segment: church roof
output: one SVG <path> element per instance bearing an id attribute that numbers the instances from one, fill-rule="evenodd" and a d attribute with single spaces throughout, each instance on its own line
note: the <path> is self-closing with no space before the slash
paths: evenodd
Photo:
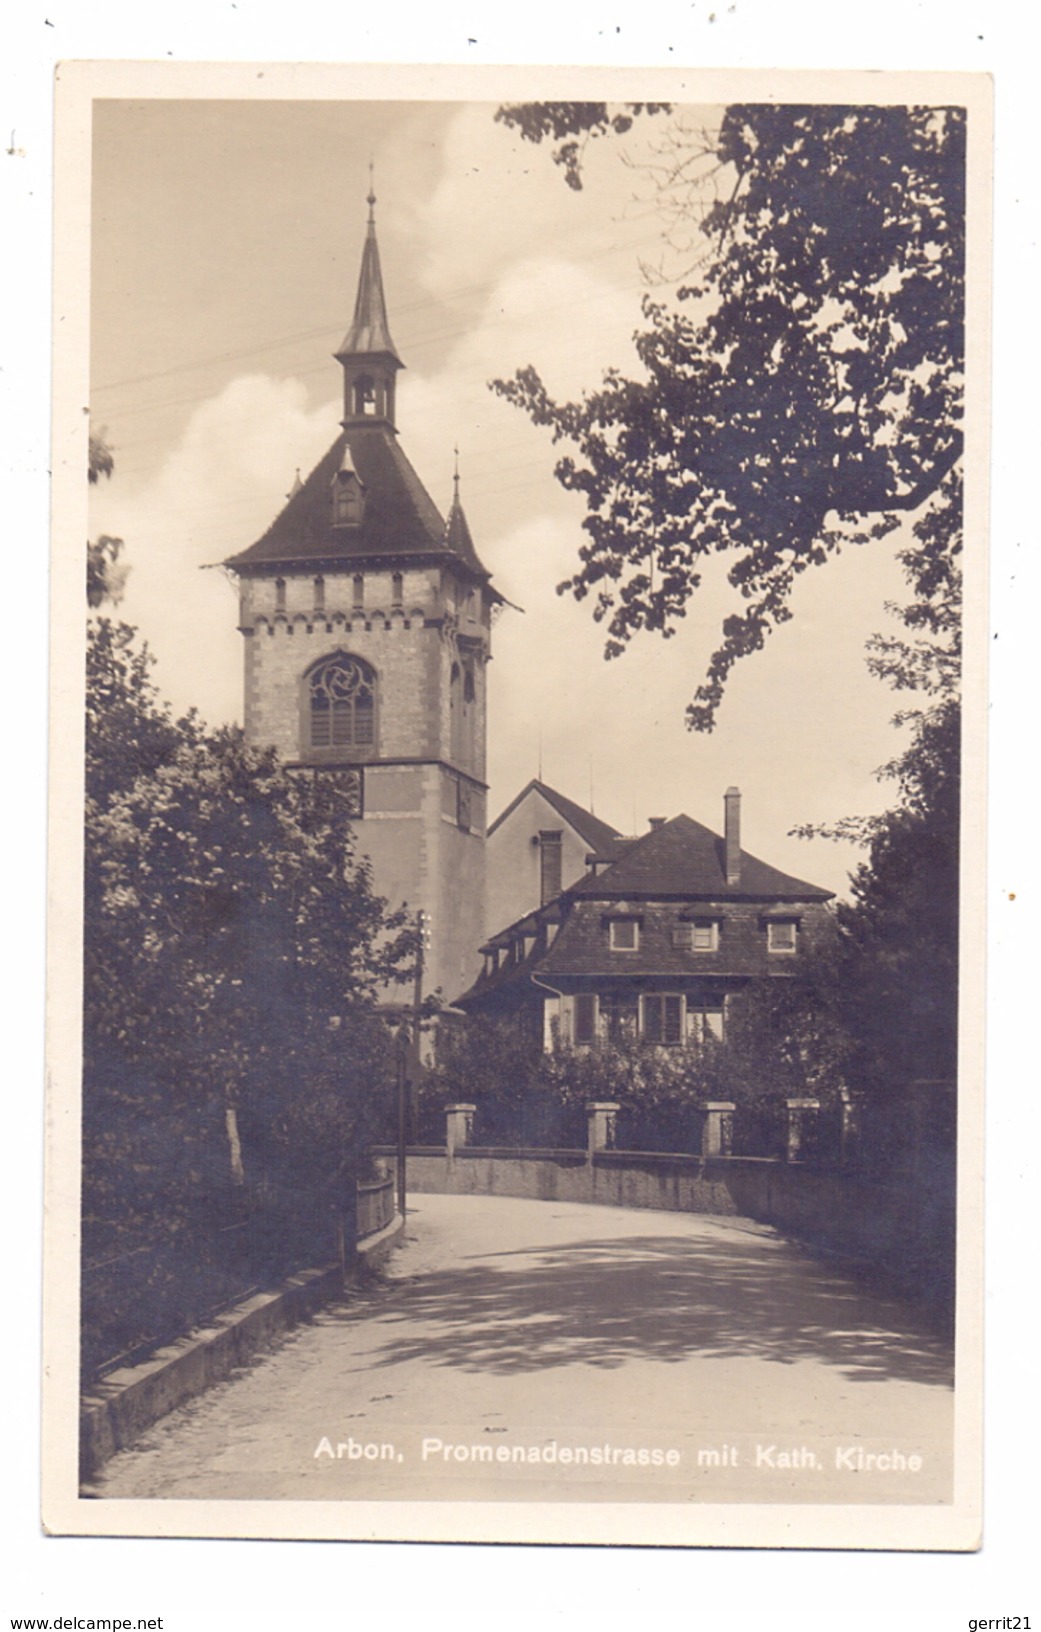
<path id="1" fill-rule="evenodd" d="M 447 525 L 399 445 L 392 429 L 384 423 L 352 424 L 342 431 L 320 462 L 293 493 L 262 538 L 223 564 L 237 571 L 292 564 L 376 561 L 422 556 L 458 563 L 471 575 L 487 581 L 490 576 L 477 554 L 465 523 L 452 529 Z M 334 525 L 332 484 L 347 458 L 365 493 L 362 520 L 355 525 Z"/>
<path id="2" fill-rule="evenodd" d="M 359 354 L 387 353 L 400 364 L 389 328 L 373 211 L 375 197 L 369 192 L 369 215 L 352 323 L 344 340 L 336 355 L 341 358 Z"/>
<path id="3" fill-rule="evenodd" d="M 786 874 L 742 850 L 738 882 L 731 884 L 727 880 L 725 839 L 683 813 L 624 847 L 618 859 L 598 874 L 585 877 L 566 892 L 577 897 L 654 899 L 688 897 L 721 901 L 728 898 L 827 901 L 833 892 Z"/>
<path id="4" fill-rule="evenodd" d="M 493 599 L 503 600 L 490 585 L 490 575 L 478 556 L 459 499 L 457 475 L 454 500 L 446 523 L 398 443 L 390 414 L 383 405 L 378 417 L 352 413 L 349 406 L 339 435 L 303 483 L 297 478 L 284 506 L 265 533 L 248 548 L 223 561 L 227 568 L 247 574 L 277 567 L 398 562 L 414 558 L 433 559 L 461 567 L 466 574 L 487 584 Z M 352 323 L 338 355 L 349 383 L 351 370 L 368 356 L 387 356 L 402 367 L 390 336 L 373 213 L 374 197 L 370 191 L 368 223 Z M 347 519 L 334 508 L 333 489 L 337 479 L 358 483 L 358 504 Z"/>

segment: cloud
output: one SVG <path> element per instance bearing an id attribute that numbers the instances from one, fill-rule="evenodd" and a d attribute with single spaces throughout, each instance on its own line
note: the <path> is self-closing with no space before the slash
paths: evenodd
<path id="1" fill-rule="evenodd" d="M 306 475 L 336 433 L 336 408 L 308 409 L 305 389 L 301 382 L 251 375 L 235 378 L 217 396 L 201 403 L 155 477 L 141 485 L 121 478 L 118 461 L 113 481 L 96 490 L 91 513 L 91 534 L 105 532 L 124 538 L 130 572 L 118 615 L 141 629 L 157 661 L 156 679 L 178 712 L 195 706 L 212 725 L 242 717 L 242 655 L 233 595 L 219 570 L 202 571 L 252 543 L 266 530 L 283 503 L 298 465 Z"/>
<path id="2" fill-rule="evenodd" d="M 603 628 L 592 621 L 591 607 L 555 590 L 576 568 L 585 506 L 552 479 L 556 451 L 547 433 L 487 389 L 489 380 L 531 362 L 556 396 L 577 395 L 612 365 L 633 371 L 632 332 L 640 318 L 635 292 L 611 276 L 608 260 L 552 252 L 545 220 L 536 236 L 503 219 L 503 233 L 490 247 L 459 237 L 451 250 L 489 277 L 453 340 L 429 363 L 420 355 L 401 378 L 398 415 L 402 446 L 443 514 L 451 501 L 453 448 L 460 446 L 463 498 L 479 552 L 503 593 L 526 610 L 504 612 L 494 632 L 489 753 L 492 810 L 500 809 L 542 762 L 545 778 L 584 803 L 593 795 L 598 813 L 623 830 L 643 829 L 649 816 L 687 813 L 718 828 L 724 787 L 736 781 L 745 793 L 746 847 L 789 871 L 841 889 L 849 856 L 785 839 L 793 824 L 885 807 L 889 792 L 865 784 L 865 771 L 893 754 L 892 699 L 863 669 L 863 645 L 887 597 L 901 598 L 893 551 L 856 551 L 800 580 L 793 621 L 733 673 L 717 732 L 710 739 L 688 733 L 683 715 L 734 600 L 718 563 L 673 641 L 639 636 L 618 661 L 603 661 Z M 212 724 L 241 716 L 242 658 L 233 590 L 219 571 L 198 570 L 246 547 L 266 530 L 283 503 L 297 467 L 306 475 L 337 433 L 339 371 L 330 363 L 324 402 L 312 407 L 303 381 L 244 374 L 199 406 L 154 478 L 143 484 L 120 474 L 95 493 L 93 530 L 123 535 L 132 569 L 121 614 L 142 628 L 158 658 L 158 680 L 178 710 L 196 705 Z M 428 229 L 452 206 L 451 189 L 430 205 Z M 493 238 L 510 205 L 486 225 Z M 431 276 L 453 276 L 447 260 Z M 575 202 L 562 186 L 561 210 Z"/>
<path id="3" fill-rule="evenodd" d="M 591 143 L 587 149 L 585 190 L 570 190 L 551 158 L 551 144 L 533 145 L 493 117 L 495 109 L 486 103 L 463 106 L 448 127 L 443 144 L 440 181 L 413 204 L 413 231 L 423 244 L 420 269 L 427 288 L 443 297 L 476 284 L 497 281 L 508 269 L 530 258 L 551 255 L 553 245 L 566 242 L 571 263 L 596 267 L 602 275 L 633 291 L 640 286 L 636 253 L 652 254 L 660 240 L 660 221 L 632 202 L 639 185 L 622 161 L 646 153 L 649 131 L 636 128 L 628 139 Z"/>

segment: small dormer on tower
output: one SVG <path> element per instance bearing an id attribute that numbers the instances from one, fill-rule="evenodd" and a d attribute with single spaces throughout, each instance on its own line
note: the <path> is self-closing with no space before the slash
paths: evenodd
<path id="1" fill-rule="evenodd" d="M 332 482 L 333 527 L 360 526 L 364 518 L 366 489 L 355 469 L 349 445 L 344 448 L 343 458 Z"/>
<path id="2" fill-rule="evenodd" d="M 395 392 L 396 372 L 403 366 L 390 335 L 374 221 L 375 196 L 371 188 L 368 196 L 369 214 L 352 324 L 340 348 L 334 355 L 344 370 L 344 428 L 364 423 L 382 422 L 395 430 Z"/>

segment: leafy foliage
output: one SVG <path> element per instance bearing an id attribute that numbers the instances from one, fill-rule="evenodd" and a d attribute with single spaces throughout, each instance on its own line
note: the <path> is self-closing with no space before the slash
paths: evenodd
<path id="1" fill-rule="evenodd" d="M 581 164 L 585 142 L 607 134 L 622 135 L 631 129 L 634 119 L 642 114 L 668 113 L 671 105 L 666 103 L 636 103 L 614 106 L 604 103 L 569 103 L 514 104 L 501 106 L 496 113 L 497 120 L 519 130 L 524 138 L 537 144 L 548 136 L 558 144 L 553 154 L 553 162 L 562 167 L 567 185 L 578 192 L 583 186 Z"/>
<path id="2" fill-rule="evenodd" d="M 581 567 L 560 589 L 594 598 L 593 617 L 607 626 L 606 656 L 616 657 L 639 629 L 673 636 L 714 555 L 729 557 L 729 581 L 748 605 L 723 621 L 722 640 L 687 712 L 692 728 L 711 730 L 733 665 L 791 616 L 789 601 L 797 575 L 849 545 L 887 536 L 905 515 L 916 513 L 915 541 L 902 558 L 920 616 L 928 623 L 960 548 L 960 490 L 954 477 L 962 449 L 965 132 L 963 111 L 953 108 L 738 106 L 726 110 L 715 152 L 733 185 L 700 222 L 714 250 L 700 284 L 680 287 L 676 303 L 644 299 L 644 328 L 634 338 L 643 374 L 629 379 L 614 371 L 579 402 L 557 403 L 531 366 L 492 387 L 574 449 L 556 464 L 557 479 L 586 502 Z M 563 133 L 567 120 L 543 104 L 518 123 L 524 134 Z M 571 110 L 572 125 L 595 134 L 612 128 L 601 105 Z"/>
<path id="3" fill-rule="evenodd" d="M 911 746 L 892 767 L 902 789 L 898 806 L 870 824 L 868 856 L 851 877 L 851 902 L 838 908 L 842 940 L 840 974 L 845 1022 L 855 1043 L 850 1069 L 852 1083 L 877 1095 L 891 1095 L 915 1079 L 955 1079 L 957 1071 L 960 792 L 959 760 L 960 707 L 951 697 L 918 716 Z"/>
<path id="4" fill-rule="evenodd" d="M 757 1155 L 781 1149 L 787 1096 L 813 1096 L 830 1109 L 842 1084 L 850 1046 L 837 1012 L 833 959 L 819 958 L 800 977 L 751 986 L 729 1001 L 726 1042 L 707 1039 L 697 1048 L 659 1048 L 630 1035 L 578 1050 L 562 1043 L 544 1052 L 540 1032 L 525 1015 L 475 1016 L 439 1034 L 436 1064 L 423 1089 L 426 1106 L 439 1109 L 455 1100 L 474 1101 L 478 1108 L 478 1138 L 481 1143 L 582 1145 L 585 1141 L 585 1106 L 595 1100 L 619 1104 L 619 1144 L 629 1149 L 699 1151 L 703 1100 L 730 1100 L 737 1106 L 736 1137 L 740 1149 Z"/>
<path id="5" fill-rule="evenodd" d="M 393 1043 L 375 1004 L 379 988 L 411 975 L 416 933 L 401 915 L 388 915 L 354 846 L 345 796 L 334 779 L 290 773 L 271 753 L 249 749 L 238 730 L 206 731 L 193 714 L 177 721 L 160 701 L 150 676 L 151 658 L 130 627 L 101 615 L 88 629 L 86 763 L 83 1173 L 85 1356 L 93 1362 L 135 1341 L 158 1340 L 251 1283 L 335 1250 L 333 1221 L 347 1210 L 368 1143 L 384 1132 L 393 1074 Z"/>

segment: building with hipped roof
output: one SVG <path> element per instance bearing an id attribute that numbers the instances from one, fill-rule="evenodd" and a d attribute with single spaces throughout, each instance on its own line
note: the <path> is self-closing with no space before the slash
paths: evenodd
<path id="1" fill-rule="evenodd" d="M 483 974 L 457 1002 L 469 1014 L 529 1013 L 549 1048 L 557 1040 L 579 1046 L 634 1035 L 659 1046 L 682 1046 L 725 1035 L 728 1005 L 750 982 L 783 978 L 798 972 L 807 951 L 824 943 L 831 930 L 830 892 L 779 871 L 740 848 L 740 793 L 733 787 L 726 793 L 724 832 L 719 835 L 686 815 L 653 821 L 650 832 L 635 840 L 611 835 L 599 854 L 592 851 L 584 876 L 512 922 L 485 942 Z"/>

